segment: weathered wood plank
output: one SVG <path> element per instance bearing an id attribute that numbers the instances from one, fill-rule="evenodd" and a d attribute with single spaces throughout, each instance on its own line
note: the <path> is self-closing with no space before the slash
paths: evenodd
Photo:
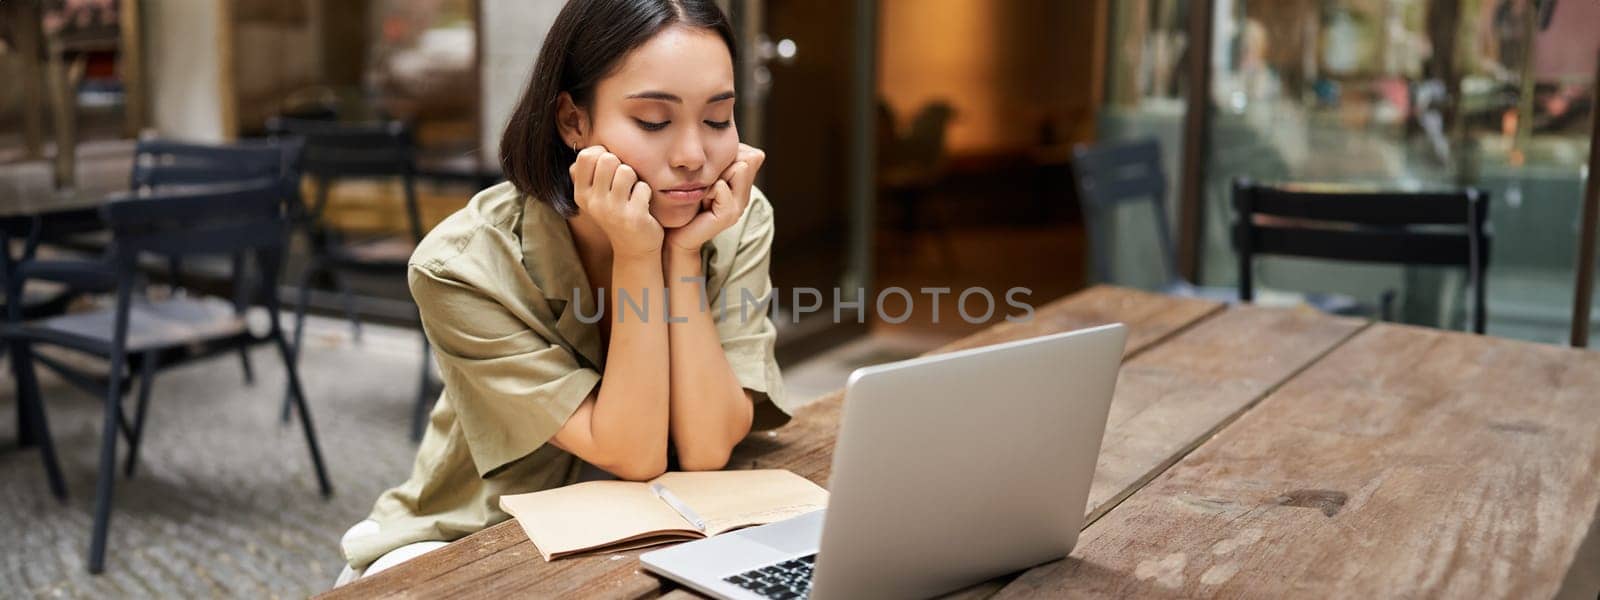
<path id="1" fill-rule="evenodd" d="M 639 570 L 638 551 L 544 562 L 517 524 L 507 520 L 398 567 L 325 594 L 325 598 L 362 597 L 373 595 L 464 596 L 494 596 L 515 595 L 632 598 L 653 596 L 661 591 L 662 581 Z M 1222 310 L 1222 305 L 1210 301 L 1171 297 L 1118 288 L 1096 287 L 1040 307 L 1028 322 L 1003 323 L 935 351 L 943 352 L 1116 322 L 1126 322 L 1130 332 L 1125 354 L 1133 355 Z M 786 468 L 826 486 L 838 427 L 842 390 L 803 408 L 790 423 L 775 431 L 754 433 L 738 447 L 727 468 Z"/>
<path id="2" fill-rule="evenodd" d="M 363 578 L 319 596 L 323 598 L 411 597 L 436 598 L 575 597 L 629 599 L 655 597 L 660 591 L 660 580 L 641 571 L 637 557 L 643 550 L 567 559 L 546 563 L 515 521 L 505 521 L 414 559 L 392 569 Z"/>
<path id="3" fill-rule="evenodd" d="M 1225 306 L 1213 301 L 1169 296 L 1110 286 L 1097 286 L 1062 298 L 1037 309 L 1030 320 L 1015 322 L 1003 321 L 936 350 L 932 354 L 982 346 L 1118 322 L 1126 323 L 1129 328 L 1125 355 L 1131 356 L 1212 314 L 1221 311 Z"/>
<path id="4" fill-rule="evenodd" d="M 1085 513 L 1089 524 L 1269 394 L 1367 325 L 1363 320 L 1333 317 L 1309 310 L 1237 306 L 1192 328 L 1126 363 L 1121 371 Z"/>
<path id="5" fill-rule="evenodd" d="M 1593 529 L 1600 497 L 1600 353 L 1384 324 L 1369 328 L 1295 378 L 1086 530 L 1073 557 L 1031 570 L 1001 592 L 1000 597 L 1170 596 L 1289 597 L 1550 597 L 1558 592 L 1592 599 L 1597 593 L 1576 557 Z"/>

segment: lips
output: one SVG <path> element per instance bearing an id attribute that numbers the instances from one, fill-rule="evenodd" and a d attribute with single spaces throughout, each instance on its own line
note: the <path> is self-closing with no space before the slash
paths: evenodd
<path id="1" fill-rule="evenodd" d="M 668 200 L 677 203 L 689 203 L 702 201 L 711 186 L 702 185 L 698 186 L 691 185 L 689 186 L 681 186 L 674 188 L 660 190 L 657 192 Z"/>

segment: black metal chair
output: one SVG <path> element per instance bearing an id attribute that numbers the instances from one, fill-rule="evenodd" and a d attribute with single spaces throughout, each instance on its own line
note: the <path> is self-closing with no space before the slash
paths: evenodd
<path id="1" fill-rule="evenodd" d="M 184 186 L 233 183 L 270 178 L 298 178 L 296 160 L 302 152 L 298 140 L 274 141 L 253 140 L 227 145 L 194 144 L 154 139 L 146 139 L 137 144 L 131 178 L 131 189 L 136 192 L 149 192 Z M 184 281 L 183 258 L 171 255 L 168 259 L 168 275 L 174 288 L 180 287 Z M 276 289 L 260 290 L 241 288 L 233 291 L 236 305 L 241 314 L 249 302 L 249 295 L 254 292 L 276 293 Z M 238 354 L 246 383 L 253 383 L 254 376 L 247 349 L 241 348 Z M 244 269 L 243 253 L 231 258 L 230 273 Z"/>
<path id="2" fill-rule="evenodd" d="M 1245 178 L 1234 182 L 1233 199 L 1237 214 L 1234 230 L 1235 247 L 1238 252 L 1240 298 L 1250 302 L 1254 294 L 1253 260 L 1261 254 L 1370 263 L 1458 267 L 1466 270 L 1473 301 L 1471 329 L 1483 335 L 1487 320 L 1485 279 L 1491 238 L 1487 223 L 1488 196 L 1475 188 L 1444 192 L 1359 192 L 1299 191 L 1257 184 Z"/>
<path id="3" fill-rule="evenodd" d="M 1129 142 L 1090 145 L 1080 144 L 1075 147 L 1072 168 L 1090 243 L 1092 274 L 1098 282 L 1116 282 L 1111 263 L 1111 244 L 1106 225 L 1109 215 L 1120 207 L 1137 203 L 1149 205 L 1160 253 L 1163 291 L 1177 291 L 1187 283 L 1178 274 L 1165 204 L 1167 181 L 1160 159 L 1160 147 L 1155 139 L 1143 139 Z"/>
<path id="4" fill-rule="evenodd" d="M 286 175 L 300 149 L 294 144 L 247 142 L 224 146 L 191 144 L 152 139 L 138 141 L 130 174 L 130 189 L 137 193 L 183 186 L 243 181 Z M 42 269 L 35 255 L 42 244 L 106 248 L 110 243 L 98 207 L 31 216 L 0 219 L 0 227 L 7 240 L 23 240 L 21 257 L 13 258 L 8 251 L 2 260 L 9 261 L 3 268 L 9 274 L 17 260 L 34 261 L 34 270 Z M 107 292 L 114 289 L 114 270 L 99 257 L 86 259 L 52 258 L 54 272 L 73 271 L 78 287 L 55 282 L 36 282 L 25 289 L 19 320 L 32 320 L 64 314 L 70 303 L 86 293 Z M 24 445 L 34 444 L 33 427 L 26 422 L 27 407 L 18 402 L 19 441 Z M 175 257 L 168 261 L 168 272 L 174 286 L 180 285 L 183 279 L 181 260 Z M 241 348 L 239 355 L 246 383 L 254 381 L 248 352 Z M 242 313 L 246 290 L 238 290 L 237 303 Z M 8 351 L 8 346 L 0 344 L 0 355 Z M 0 307 L 0 313 L 10 316 L 9 310 Z M 239 268 L 239 257 L 234 258 L 234 268 Z M 45 365 L 54 369 L 54 364 L 41 360 Z"/>
<path id="5" fill-rule="evenodd" d="M 1120 281 L 1111 265 L 1113 241 L 1108 233 L 1112 226 L 1110 218 L 1115 211 L 1139 205 L 1147 205 L 1155 229 L 1154 236 L 1159 247 L 1161 282 L 1157 290 L 1168 295 L 1204 298 L 1224 302 L 1238 302 L 1237 288 L 1200 286 L 1182 277 L 1178 272 L 1166 205 L 1167 177 L 1162 164 L 1159 143 L 1153 137 L 1135 140 L 1075 146 L 1072 166 L 1075 183 L 1090 243 L 1091 272 L 1097 282 L 1114 283 Z M 1375 312 L 1350 296 L 1308 293 L 1298 295 L 1301 301 L 1321 311 L 1336 314 L 1359 314 Z"/>
<path id="6" fill-rule="evenodd" d="M 286 367 L 288 391 L 297 407 L 322 496 L 332 493 L 295 364 L 282 331 L 276 294 L 263 294 L 270 328 L 265 336 L 256 336 L 231 301 L 181 296 L 156 300 L 137 294 L 140 256 L 253 256 L 262 289 L 272 289 L 281 267 L 287 232 L 284 178 L 272 178 L 249 183 L 217 185 L 119 198 L 106 205 L 103 217 L 114 235 L 110 263 L 115 266 L 115 306 L 106 309 L 8 325 L 3 333 L 27 368 L 21 369 L 23 388 L 36 407 L 39 392 L 31 365 L 36 345 L 52 345 L 103 358 L 110 364 L 105 385 L 82 373 L 67 380 L 104 396 L 104 417 L 93 535 L 87 564 L 91 574 L 103 571 L 116 462 L 118 431 L 129 438 L 128 472 L 137 457 L 152 379 L 159 369 L 261 343 L 275 344 Z M 19 292 L 27 279 L 71 280 L 77 273 L 59 270 L 48 263 L 24 263 L 9 283 L 11 293 Z M 132 372 L 140 378 L 134 421 L 128 422 L 121 402 Z M 52 452 L 45 452 L 46 468 L 55 483 L 61 478 Z M 48 430 L 37 432 L 38 437 L 49 440 Z M 34 422 L 43 427 L 42 415 Z"/>
<path id="7" fill-rule="evenodd" d="M 296 358 L 303 342 L 305 314 L 313 281 L 318 275 L 330 275 L 339 289 L 346 314 L 353 324 L 356 339 L 360 337 L 359 319 L 345 274 L 361 274 L 391 277 L 404 281 L 409 260 L 424 235 L 415 190 L 414 146 L 407 126 L 398 122 L 359 124 L 279 118 L 269 121 L 268 130 L 277 136 L 294 136 L 304 139 L 303 171 L 314 181 L 316 200 L 299 222 L 310 241 L 312 256 L 300 277 L 292 348 Z M 408 231 L 402 236 L 355 237 L 331 227 L 322 218 L 332 184 L 343 179 L 399 179 L 403 186 Z M 412 422 L 412 439 L 420 439 L 433 401 L 429 342 L 419 326 L 422 360 Z M 282 417 L 287 421 L 291 405 L 286 398 Z"/>

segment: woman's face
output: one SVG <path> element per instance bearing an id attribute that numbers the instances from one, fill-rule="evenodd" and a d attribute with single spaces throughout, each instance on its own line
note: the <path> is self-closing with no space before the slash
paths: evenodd
<path id="1" fill-rule="evenodd" d="M 617 71 L 597 84 L 588 117 L 591 127 L 584 145 L 601 145 L 632 167 L 652 191 L 650 211 L 664 228 L 683 227 L 699 212 L 714 183 L 736 158 L 739 140 L 734 120 L 734 75 L 731 56 L 723 40 L 713 32 L 672 25 L 626 56 Z"/>

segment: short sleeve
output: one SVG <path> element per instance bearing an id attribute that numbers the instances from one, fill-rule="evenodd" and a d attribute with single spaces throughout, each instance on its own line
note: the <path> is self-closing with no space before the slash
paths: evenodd
<path id="1" fill-rule="evenodd" d="M 793 408 L 784 392 L 780 371 L 775 357 L 776 329 L 769 315 L 773 291 L 769 274 L 773 236 L 773 217 L 771 205 L 759 191 L 753 189 L 751 202 L 740 224 L 726 233 L 737 233 L 713 241 L 717 252 L 708 286 L 712 291 L 710 305 L 723 350 L 736 377 L 744 388 L 753 392 L 757 403 L 753 429 L 767 429 L 781 425 L 793 414 Z"/>
<path id="2" fill-rule="evenodd" d="M 600 373 L 582 365 L 571 350 L 547 340 L 538 330 L 550 331 L 528 314 L 518 314 L 494 297 L 494 293 L 443 275 L 429 267 L 413 264 L 409 271 L 409 285 L 443 377 L 446 396 L 451 403 L 478 474 L 484 478 L 535 451 L 553 437 L 599 382 Z"/>

